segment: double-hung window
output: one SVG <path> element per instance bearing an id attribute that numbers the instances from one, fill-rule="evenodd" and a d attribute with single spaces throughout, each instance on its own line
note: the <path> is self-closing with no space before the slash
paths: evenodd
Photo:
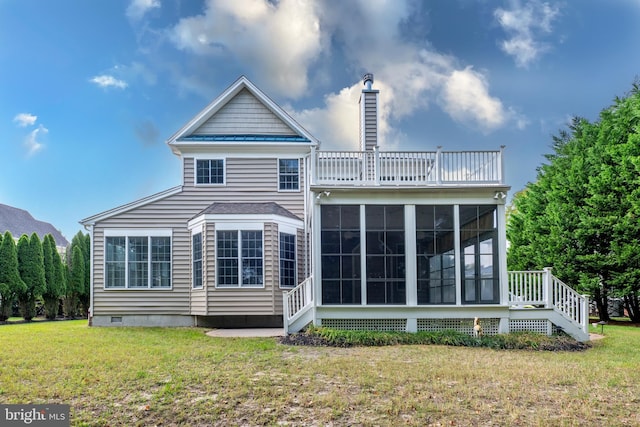
<path id="1" fill-rule="evenodd" d="M 196 184 L 224 184 L 224 159 L 196 159 Z"/>
<path id="2" fill-rule="evenodd" d="M 262 287 L 264 283 L 263 258 L 263 230 L 217 230 L 216 236 L 217 287 Z"/>
<path id="3" fill-rule="evenodd" d="M 300 186 L 300 182 L 299 159 L 279 159 L 279 190 L 286 191 L 298 191 Z"/>
<path id="4" fill-rule="evenodd" d="M 280 280 L 280 287 L 287 288 L 292 288 L 296 286 L 296 235 L 281 232 L 279 238 Z"/>
<path id="5" fill-rule="evenodd" d="M 128 235 L 124 233 L 120 235 L 106 235 L 105 240 L 105 281 L 104 285 L 106 289 L 163 289 L 171 288 L 171 241 L 170 232 L 162 233 L 156 234 L 167 234 L 150 236 L 140 235 Z"/>
<path id="6" fill-rule="evenodd" d="M 192 235 L 192 258 L 193 266 L 192 264 L 193 274 L 193 282 L 192 284 L 193 288 L 203 288 L 202 249 L 202 233 L 200 232 Z"/>

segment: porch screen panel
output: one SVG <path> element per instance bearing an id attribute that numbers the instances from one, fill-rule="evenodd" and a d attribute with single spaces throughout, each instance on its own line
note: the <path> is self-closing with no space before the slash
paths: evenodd
<path id="1" fill-rule="evenodd" d="M 361 304 L 360 242 L 360 207 L 352 205 L 322 205 L 321 210 L 321 248 L 322 304 Z"/>
<path id="2" fill-rule="evenodd" d="M 453 206 L 427 205 L 418 205 L 416 209 L 416 244 L 417 292 L 418 304 L 456 304 L 455 273 L 455 262 Z"/>
<path id="3" fill-rule="evenodd" d="M 461 272 L 463 280 L 463 302 L 468 304 L 481 303 L 499 303 L 499 267 L 497 237 L 497 211 L 495 205 L 460 205 L 460 212 Z"/>
<path id="4" fill-rule="evenodd" d="M 404 206 L 400 205 L 382 206 L 368 204 L 365 208 L 366 234 L 366 262 L 367 304 L 406 304 L 405 255 L 405 241 Z"/>

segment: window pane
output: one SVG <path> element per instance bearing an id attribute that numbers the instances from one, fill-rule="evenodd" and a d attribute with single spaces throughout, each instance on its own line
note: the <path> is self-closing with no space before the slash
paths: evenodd
<path id="1" fill-rule="evenodd" d="M 242 285 L 253 286 L 261 286 L 263 283 L 263 264 L 262 235 L 262 231 L 241 231 L 242 259 Z"/>
<path id="2" fill-rule="evenodd" d="M 197 160 L 196 165 L 196 182 L 199 184 L 224 184 L 224 159 L 211 159 L 209 160 Z"/>
<path id="3" fill-rule="evenodd" d="M 238 231 L 234 230 L 216 231 L 217 239 L 216 253 L 217 277 L 217 282 L 218 286 L 239 286 L 238 273 Z"/>
<path id="4" fill-rule="evenodd" d="M 192 240 L 192 248 L 193 270 L 193 281 L 192 286 L 195 288 L 199 288 L 203 286 L 202 265 L 202 233 L 198 233 L 193 235 Z"/>
<path id="5" fill-rule="evenodd" d="M 360 269 L 360 207 L 349 205 L 344 206 L 324 205 L 321 208 L 321 227 L 323 231 L 321 235 L 322 289 L 322 304 L 361 304 Z"/>
<path id="6" fill-rule="evenodd" d="M 128 257 L 129 261 L 128 266 L 129 270 L 128 275 L 129 288 L 149 287 L 148 276 L 148 243 L 149 245 L 148 237 L 129 237 L 128 248 Z"/>
<path id="7" fill-rule="evenodd" d="M 171 286 L 171 241 L 170 237 L 151 237 L 151 287 L 156 288 L 162 287 L 163 288 Z"/>
<path id="8" fill-rule="evenodd" d="M 390 206 L 368 205 L 365 208 L 367 251 L 366 265 L 367 277 L 367 304 L 406 304 L 405 282 L 405 259 L 404 206 Z"/>
<path id="9" fill-rule="evenodd" d="M 455 304 L 455 272 L 453 206 L 449 205 L 417 205 L 416 210 L 416 229 L 418 293 L 418 304 Z"/>
<path id="10" fill-rule="evenodd" d="M 279 190 L 299 190 L 299 159 L 279 159 Z"/>
<path id="11" fill-rule="evenodd" d="M 279 253 L 280 257 L 280 287 L 296 287 L 296 236 L 291 234 L 280 233 L 280 249 Z"/>
<path id="12" fill-rule="evenodd" d="M 125 264 L 126 246 L 126 237 L 106 237 L 105 271 L 105 288 L 124 288 L 126 285 L 126 268 Z"/>

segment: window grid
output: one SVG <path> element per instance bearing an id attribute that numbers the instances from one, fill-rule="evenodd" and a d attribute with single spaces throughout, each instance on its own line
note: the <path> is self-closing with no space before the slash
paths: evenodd
<path id="1" fill-rule="evenodd" d="M 216 252 L 217 262 L 217 285 L 221 287 L 236 287 L 240 286 L 251 287 L 262 287 L 264 274 L 263 267 L 263 250 L 262 231 L 251 230 L 247 231 L 239 230 L 219 230 L 217 233 L 217 248 Z"/>
<path id="2" fill-rule="evenodd" d="M 193 276 L 193 288 L 203 288 L 202 256 L 202 233 L 197 233 L 192 236 L 192 242 Z"/>
<path id="3" fill-rule="evenodd" d="M 299 190 L 299 159 L 279 159 L 279 189 L 287 191 L 295 191 Z"/>
<path id="4" fill-rule="evenodd" d="M 292 234 L 280 233 L 279 243 L 280 269 L 279 268 L 280 280 L 280 287 L 292 288 L 296 286 L 296 236 Z"/>
<path id="5" fill-rule="evenodd" d="M 167 236 L 107 236 L 105 240 L 105 289 L 132 289 L 171 288 L 171 238 Z"/>
<path id="6" fill-rule="evenodd" d="M 224 159 L 209 159 L 205 160 L 196 160 L 196 184 L 224 184 Z"/>
<path id="7" fill-rule="evenodd" d="M 416 220 L 417 288 L 418 304 L 455 304 L 456 300 L 455 275 L 455 260 L 453 210 L 453 205 L 417 205 L 416 210 Z"/>

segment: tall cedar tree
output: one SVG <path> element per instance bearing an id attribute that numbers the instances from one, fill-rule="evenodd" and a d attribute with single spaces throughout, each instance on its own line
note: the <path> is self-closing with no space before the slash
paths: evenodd
<path id="1" fill-rule="evenodd" d="M 26 290 L 26 286 L 20 277 L 18 266 L 18 262 L 16 246 L 13 237 L 9 231 L 6 231 L 0 245 L 0 321 L 5 321 L 10 317 L 13 303 L 16 299 L 18 294 Z"/>
<path id="2" fill-rule="evenodd" d="M 29 239 L 26 235 L 22 235 L 17 244 L 19 269 L 20 275 L 27 288 L 17 295 L 20 305 L 21 314 L 26 321 L 31 321 L 36 314 L 36 300 L 41 297 L 45 287 L 45 278 L 43 252 L 42 244 L 39 236 L 33 232 Z"/>
<path id="3" fill-rule="evenodd" d="M 559 277 L 582 292 L 589 293 L 595 300 L 601 320 L 609 320 L 608 299 L 613 296 L 623 298 L 632 321 L 640 321 L 639 303 L 640 283 L 640 224 L 638 218 L 640 210 L 640 93 L 637 83 L 627 97 L 616 99 L 613 106 L 601 112 L 599 121 L 593 123 L 577 118 L 573 120 L 568 132 L 562 132 L 554 140 L 554 154 L 547 156 L 548 163 L 539 168 L 537 181 L 515 196 L 513 203 L 514 207 L 509 217 L 507 234 L 511 244 L 508 253 L 509 269 L 537 269 L 551 265 Z"/>
<path id="4" fill-rule="evenodd" d="M 43 249 L 46 287 L 43 295 L 45 314 L 46 318 L 52 320 L 56 318 L 59 310 L 60 300 L 64 293 L 63 268 L 61 259 L 56 246 L 55 240 L 51 234 L 47 234 L 43 241 Z"/>
<path id="5" fill-rule="evenodd" d="M 69 267 L 69 275 L 67 283 L 65 299 L 65 315 L 70 318 L 75 316 L 77 314 L 79 298 L 84 292 L 85 269 L 84 262 L 84 257 L 82 249 L 80 245 L 72 245 L 71 264 Z"/>
<path id="6" fill-rule="evenodd" d="M 83 316 L 87 314 L 90 303 L 90 291 L 89 287 L 90 281 L 90 238 L 88 234 L 85 234 L 80 231 L 72 238 L 71 244 L 68 248 L 67 257 L 69 268 L 69 277 L 73 276 L 76 264 L 73 257 L 73 253 L 76 247 L 80 249 L 83 261 L 82 266 L 83 275 L 82 280 L 78 282 L 75 297 L 76 309 L 82 312 Z"/>

